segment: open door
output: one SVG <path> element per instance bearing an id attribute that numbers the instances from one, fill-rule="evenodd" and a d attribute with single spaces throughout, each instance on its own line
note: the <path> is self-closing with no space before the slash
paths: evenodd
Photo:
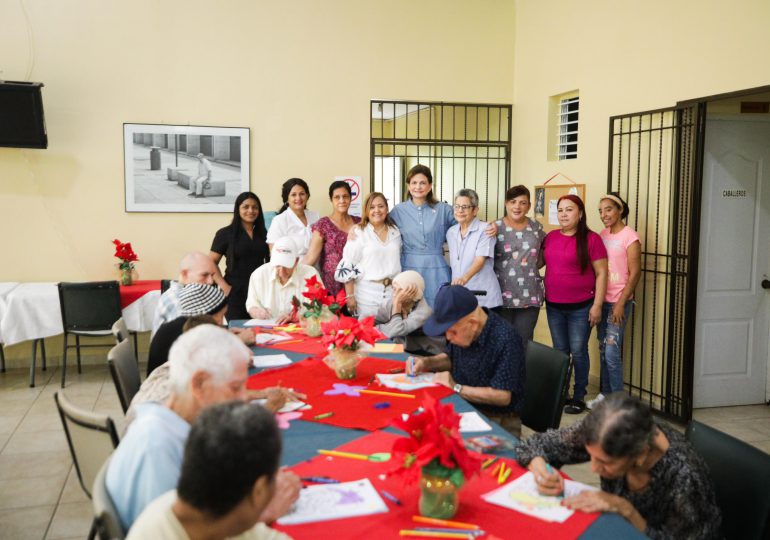
<path id="1" fill-rule="evenodd" d="M 619 192 L 630 206 L 629 225 L 639 233 L 642 247 L 642 276 L 637 287 L 634 312 L 627 326 L 624 347 L 624 380 L 627 391 L 647 402 L 660 413 L 686 423 L 692 417 L 693 397 L 694 334 L 700 211 L 700 189 L 705 103 L 687 105 L 610 117 L 608 173 L 608 190 Z"/>

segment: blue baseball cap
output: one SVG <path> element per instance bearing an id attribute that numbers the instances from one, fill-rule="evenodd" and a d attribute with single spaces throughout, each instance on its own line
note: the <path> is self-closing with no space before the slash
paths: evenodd
<path id="1" fill-rule="evenodd" d="M 478 306 L 478 301 L 475 295 L 471 291 L 464 287 L 459 285 L 445 285 L 439 289 L 435 298 L 432 316 L 424 323 L 423 330 L 426 335 L 431 336 L 436 336 L 443 335 L 447 330 L 461 319 L 474 311 Z"/>

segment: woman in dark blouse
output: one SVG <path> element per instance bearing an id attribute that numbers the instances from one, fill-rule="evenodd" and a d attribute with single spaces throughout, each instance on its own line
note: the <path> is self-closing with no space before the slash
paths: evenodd
<path id="1" fill-rule="evenodd" d="M 228 296 L 227 320 L 250 319 L 245 307 L 249 279 L 254 270 L 270 260 L 269 249 L 266 242 L 266 230 L 261 203 L 257 195 L 251 192 L 243 192 L 235 200 L 232 223 L 216 232 L 209 255 L 217 267 L 217 274 L 215 280 Z M 219 271 L 218 264 L 224 255 L 226 262 L 224 278 Z"/>
<path id="2" fill-rule="evenodd" d="M 618 513 L 646 535 L 654 539 L 705 539 L 720 538 L 721 515 L 715 501 L 714 489 L 706 464 L 679 432 L 665 424 L 658 424 L 654 421 L 649 407 L 636 398 L 619 392 L 608 396 L 581 422 L 567 428 L 535 434 L 516 448 L 518 462 L 533 473 L 540 492 L 545 495 L 560 495 L 563 491 L 563 478 L 549 467 L 591 461 L 592 470 L 601 476 L 601 491 L 585 491 L 564 500 L 562 504 L 576 510 L 591 512 L 597 511 Z"/>

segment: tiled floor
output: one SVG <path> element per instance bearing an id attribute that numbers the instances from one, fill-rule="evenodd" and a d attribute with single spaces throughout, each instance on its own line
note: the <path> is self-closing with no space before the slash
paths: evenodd
<path id="1" fill-rule="evenodd" d="M 49 539 L 86 538 L 91 522 L 91 505 L 78 483 L 53 399 L 53 393 L 59 390 L 60 374 L 57 368 L 51 368 L 46 372 L 38 371 L 37 388 L 28 388 L 28 369 L 10 369 L 0 376 L 0 539 Z M 763 405 L 696 410 L 696 419 L 751 443 L 770 454 L 770 407 Z M 66 395 L 78 405 L 109 414 L 116 422 L 120 432 L 123 428 L 123 416 L 115 389 L 105 365 L 84 365 L 82 374 L 78 375 L 75 369 L 68 370 Z M 598 477 L 592 473 L 588 464 L 564 467 L 564 471 L 577 480 L 598 486 Z M 580 419 L 582 415 L 572 416 L 564 414 L 561 425 L 568 425 Z M 524 437 L 533 433 L 524 427 Z M 597 391 L 589 389 L 589 396 Z"/>

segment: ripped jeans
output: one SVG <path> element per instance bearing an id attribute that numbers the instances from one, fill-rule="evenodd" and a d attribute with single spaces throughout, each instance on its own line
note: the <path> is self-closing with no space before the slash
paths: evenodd
<path id="1" fill-rule="evenodd" d="M 601 371 L 600 376 L 600 390 L 602 394 L 607 395 L 611 393 L 624 390 L 623 379 L 622 353 L 623 347 L 623 339 L 625 327 L 632 310 L 634 302 L 630 300 L 624 306 L 625 321 L 619 325 L 610 322 L 614 303 L 604 302 L 602 310 L 602 317 L 600 322 L 597 326 L 597 338 L 599 342 L 600 360 Z"/>

